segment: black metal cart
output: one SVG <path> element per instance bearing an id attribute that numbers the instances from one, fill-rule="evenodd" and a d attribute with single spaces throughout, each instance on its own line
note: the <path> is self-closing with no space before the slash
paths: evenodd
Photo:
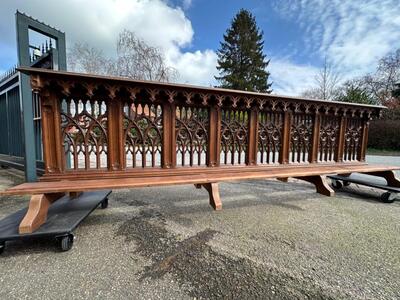
<path id="1" fill-rule="evenodd" d="M 370 175 L 360 174 L 355 173 L 349 176 L 333 175 L 328 176 L 332 181 L 332 186 L 336 189 L 340 189 L 344 186 L 348 186 L 352 183 L 356 184 L 370 187 L 375 188 L 386 191 L 381 194 L 381 198 L 382 202 L 388 203 L 392 203 L 396 200 L 400 200 L 400 187 L 395 187 L 387 185 L 387 183 L 385 179 Z"/>
<path id="2" fill-rule="evenodd" d="M 63 197 L 50 206 L 46 223 L 34 232 L 29 234 L 19 234 L 18 230 L 20 222 L 24 218 L 27 208 L 22 209 L 6 217 L 0 221 L 0 254 L 5 250 L 6 241 L 43 238 L 55 238 L 58 243 L 61 250 L 66 251 L 70 250 L 73 244 L 74 238 L 73 232 L 78 225 L 95 209 L 99 206 L 104 209 L 108 207 L 108 197 L 111 192 L 110 190 L 101 190 L 103 191 L 84 192 L 76 198 L 71 200 L 69 196 Z"/>

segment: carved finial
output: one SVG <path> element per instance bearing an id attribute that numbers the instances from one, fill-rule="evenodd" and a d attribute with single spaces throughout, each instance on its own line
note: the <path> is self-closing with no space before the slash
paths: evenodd
<path id="1" fill-rule="evenodd" d="M 109 93 L 109 98 L 110 96 L 111 100 L 115 99 L 117 92 L 117 91 L 119 87 L 115 85 L 110 84 L 106 84 L 105 87 Z"/>
<path id="2" fill-rule="evenodd" d="M 151 102 L 154 102 L 156 99 L 156 97 L 159 92 L 159 90 L 157 89 L 147 89 L 145 90 L 149 93 Z"/>
<path id="3" fill-rule="evenodd" d="M 217 103 L 218 106 L 221 107 L 222 107 L 224 99 L 225 99 L 225 96 L 223 95 L 216 95 Z"/>
<path id="4" fill-rule="evenodd" d="M 127 87 L 127 89 L 130 95 L 130 99 L 133 101 L 135 101 L 138 93 L 140 92 L 140 89 L 137 87 Z"/>
<path id="5" fill-rule="evenodd" d="M 276 100 L 272 100 L 271 103 L 271 110 L 274 111 L 275 111 L 278 104 L 278 101 Z"/>
<path id="6" fill-rule="evenodd" d="M 208 102 L 210 95 L 208 94 L 201 93 L 200 96 L 202 99 L 202 105 L 207 106 L 208 104 Z"/>
<path id="7" fill-rule="evenodd" d="M 246 108 L 250 109 L 248 108 L 250 108 L 252 103 L 254 100 L 254 98 L 245 98 Z"/>
<path id="8" fill-rule="evenodd" d="M 232 107 L 236 108 L 237 107 L 237 103 L 240 99 L 240 97 L 236 96 L 231 96 L 232 106 Z"/>
<path id="9" fill-rule="evenodd" d="M 266 102 L 266 100 L 264 99 L 257 99 L 258 101 L 260 111 L 261 110 L 262 110 Z"/>
<path id="10" fill-rule="evenodd" d="M 310 104 L 305 104 L 305 112 L 307 115 L 310 111 Z"/>
<path id="11" fill-rule="evenodd" d="M 168 95 L 168 102 L 172 104 L 174 101 L 177 94 L 177 91 L 173 90 L 166 90 L 166 94 Z"/>
<path id="12" fill-rule="evenodd" d="M 62 94 L 66 96 L 70 96 L 71 92 L 71 88 L 73 84 L 72 83 L 71 81 L 61 80 L 59 83 L 62 88 Z"/>
<path id="13" fill-rule="evenodd" d="M 290 103 L 286 101 L 283 101 L 282 103 L 282 107 L 284 112 L 288 111 L 288 106 L 289 108 Z"/>
<path id="14" fill-rule="evenodd" d="M 87 91 L 87 95 L 89 98 L 93 97 L 95 88 L 96 88 L 96 85 L 94 83 L 86 82 L 87 83 L 83 83 L 83 85 L 86 89 Z"/>
<path id="15" fill-rule="evenodd" d="M 193 92 L 183 92 L 183 94 L 186 99 L 186 104 L 192 104 L 192 102 Z"/>
<path id="16" fill-rule="evenodd" d="M 298 112 L 300 112 L 300 108 L 301 104 L 299 103 L 295 103 L 295 110 L 293 111 Z"/>
<path id="17" fill-rule="evenodd" d="M 44 86 L 42 79 L 39 74 L 32 74 L 30 78 L 31 80 L 31 85 L 32 91 L 36 92 L 40 92 Z"/>

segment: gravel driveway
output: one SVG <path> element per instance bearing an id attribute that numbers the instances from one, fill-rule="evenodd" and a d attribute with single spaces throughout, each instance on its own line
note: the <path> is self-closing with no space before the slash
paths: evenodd
<path id="1" fill-rule="evenodd" d="M 315 193 L 312 185 L 291 179 L 290 184 L 272 180 L 255 180 L 220 184 L 223 211 L 215 212 L 210 208 L 206 191 L 196 189 L 191 185 L 114 191 L 111 196 L 108 210 L 95 210 L 75 231 L 76 239 L 73 249 L 68 252 L 59 252 L 52 240 L 9 243 L 5 252 L 0 258 L 0 299 L 248 299 L 400 299 L 400 202 L 385 204 L 379 202 L 379 193 L 373 189 L 349 186 L 334 197 L 326 197 Z M 0 218 L 27 205 L 27 197 L 0 197 Z M 0 170 L 0 190 L 21 181 L 20 174 L 10 170 Z M 400 164 L 400 158 L 386 158 L 390 164 Z M 369 161 L 382 163 L 378 157 L 368 157 Z"/>

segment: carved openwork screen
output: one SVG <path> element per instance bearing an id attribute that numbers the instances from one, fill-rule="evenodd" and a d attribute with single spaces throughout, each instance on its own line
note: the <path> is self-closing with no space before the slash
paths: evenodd
<path id="1" fill-rule="evenodd" d="M 249 120 L 247 111 L 235 110 L 227 110 L 223 109 L 221 112 L 221 140 L 220 163 L 226 165 L 236 165 L 245 164 L 246 153 L 248 140 L 248 125 Z"/>
<path id="2" fill-rule="evenodd" d="M 64 143 L 65 157 L 64 161 L 66 169 L 72 169 L 76 170 L 81 169 L 99 169 L 107 167 L 107 128 L 108 124 L 107 115 L 107 102 L 98 100 L 84 100 L 68 99 L 61 102 L 61 127 L 63 143 Z"/>
<path id="3" fill-rule="evenodd" d="M 361 148 L 362 131 L 363 125 L 363 121 L 358 118 L 348 118 L 347 123 L 345 134 L 343 161 L 351 161 L 358 160 L 358 153 Z"/>
<path id="4" fill-rule="evenodd" d="M 257 159 L 257 163 L 264 164 L 271 164 L 278 163 L 279 155 L 282 144 L 283 117 L 283 114 L 278 112 L 260 112 L 258 116 L 258 144 Z"/>
<path id="5" fill-rule="evenodd" d="M 320 133 L 319 146 L 318 157 L 318 161 L 325 162 L 329 162 L 334 161 L 336 152 L 338 147 L 340 126 L 340 118 L 337 116 L 323 115 L 321 118 Z"/>
<path id="6" fill-rule="evenodd" d="M 309 160 L 310 149 L 312 148 L 313 119 L 313 116 L 308 114 L 293 114 L 291 122 L 290 141 L 290 146 L 289 159 L 290 163 L 307 163 Z"/>
<path id="7" fill-rule="evenodd" d="M 161 166 L 162 140 L 162 133 L 163 129 L 162 124 L 162 106 L 157 104 L 135 103 L 125 103 L 123 110 L 124 119 L 123 120 L 124 138 L 126 165 L 127 168 L 148 167 L 157 167 Z"/>
<path id="8" fill-rule="evenodd" d="M 175 127 L 176 145 L 176 162 L 177 166 L 197 166 L 206 165 L 208 139 L 209 117 L 209 113 L 206 108 L 202 108 L 183 106 L 177 106 L 175 119 L 176 121 Z"/>
<path id="9" fill-rule="evenodd" d="M 364 162 L 369 119 L 379 116 L 382 107 L 295 98 L 240 91 L 144 81 L 27 68 L 21 70 L 31 75 L 31 85 L 34 92 L 40 94 L 42 115 L 43 147 L 46 176 L 56 178 L 61 175 L 67 178 L 79 173 L 89 177 L 98 174 L 117 178 L 126 172 L 137 175 L 145 168 L 155 168 L 163 174 L 176 174 L 189 172 L 187 168 L 197 168 L 194 173 L 208 172 L 208 169 L 224 167 L 217 171 L 226 172 L 231 166 L 248 165 L 257 170 L 270 167 L 275 164 L 310 164 L 325 163 L 334 164 L 347 161 Z"/>

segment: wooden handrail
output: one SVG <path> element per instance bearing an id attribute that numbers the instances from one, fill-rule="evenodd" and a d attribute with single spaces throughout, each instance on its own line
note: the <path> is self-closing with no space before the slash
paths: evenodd
<path id="1" fill-rule="evenodd" d="M 144 169 L 166 169 L 207 168 L 219 168 L 223 171 L 241 165 L 266 167 L 279 164 L 299 165 L 325 163 L 332 164 L 347 161 L 355 163 L 364 161 L 367 142 L 369 120 L 380 115 L 384 107 L 289 97 L 241 91 L 144 81 L 30 68 L 17 69 L 30 75 L 32 89 L 40 95 L 42 101 L 43 143 L 46 178 L 74 176 L 78 173 L 109 174 L 115 172 L 139 172 Z"/>

